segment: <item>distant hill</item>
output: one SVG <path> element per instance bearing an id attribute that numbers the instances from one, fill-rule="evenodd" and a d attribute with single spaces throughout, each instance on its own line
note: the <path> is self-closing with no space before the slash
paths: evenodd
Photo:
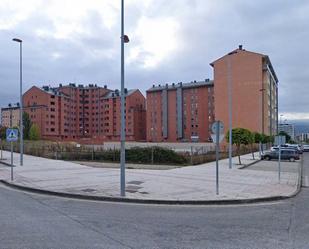
<path id="1" fill-rule="evenodd" d="M 296 135 L 302 133 L 309 133 L 309 120 L 289 120 L 289 124 L 290 123 L 295 125 L 295 131 Z"/>

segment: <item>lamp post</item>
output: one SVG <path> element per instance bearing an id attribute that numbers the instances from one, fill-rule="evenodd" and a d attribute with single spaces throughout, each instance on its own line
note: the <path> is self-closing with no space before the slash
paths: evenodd
<path id="1" fill-rule="evenodd" d="M 125 101 L 124 82 L 124 44 L 129 42 L 129 40 L 128 36 L 124 34 L 124 0 L 121 0 L 121 130 L 120 139 L 121 143 L 120 164 L 120 194 L 123 198 L 125 195 Z"/>
<path id="2" fill-rule="evenodd" d="M 264 97 L 264 91 L 266 90 L 263 85 L 263 88 L 259 90 L 261 93 L 261 117 L 262 115 L 261 120 L 261 126 L 262 134 L 266 133 L 265 132 L 264 125 L 265 127 L 264 120 L 265 122 L 264 118 L 265 114 Z"/>
<path id="3" fill-rule="evenodd" d="M 229 121 L 229 169 L 233 168 L 232 167 L 232 151 L 233 147 L 232 146 L 233 143 L 232 138 L 232 74 L 232 66 L 231 57 L 232 55 L 237 53 L 237 51 L 233 51 L 228 54 L 227 62 L 227 66 L 228 88 L 228 103 Z"/>
<path id="4" fill-rule="evenodd" d="M 232 129 L 232 90 L 231 73 L 231 58 L 228 58 L 228 94 L 229 118 L 229 167 L 231 170 L 232 166 Z"/>
<path id="5" fill-rule="evenodd" d="M 11 39 L 15 42 L 18 42 L 20 46 L 20 123 L 19 127 L 20 133 L 20 166 L 24 165 L 23 164 L 23 128 L 23 108 L 22 91 L 22 40 L 17 38 L 13 38 L 15 39 Z"/>

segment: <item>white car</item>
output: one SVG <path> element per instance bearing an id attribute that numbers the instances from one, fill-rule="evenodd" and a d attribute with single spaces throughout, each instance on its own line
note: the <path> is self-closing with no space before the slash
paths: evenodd
<path id="1" fill-rule="evenodd" d="M 308 144 L 304 144 L 306 145 L 303 145 L 303 151 L 305 152 L 309 152 L 309 145 Z"/>

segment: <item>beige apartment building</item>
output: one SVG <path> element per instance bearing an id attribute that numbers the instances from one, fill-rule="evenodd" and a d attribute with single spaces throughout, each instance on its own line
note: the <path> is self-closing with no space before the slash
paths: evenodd
<path id="1" fill-rule="evenodd" d="M 4 127 L 10 127 L 10 118 L 12 115 L 12 127 L 19 127 L 20 117 L 20 111 L 19 107 L 8 107 L 4 108 L 1 108 L 1 125 Z"/>

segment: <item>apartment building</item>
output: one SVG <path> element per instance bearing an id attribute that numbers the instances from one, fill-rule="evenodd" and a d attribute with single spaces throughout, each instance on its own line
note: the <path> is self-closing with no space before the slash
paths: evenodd
<path id="1" fill-rule="evenodd" d="M 295 136 L 295 140 L 298 142 L 303 142 L 308 143 L 309 139 L 309 133 L 301 133 Z"/>
<path id="2" fill-rule="evenodd" d="M 112 91 L 105 86 L 101 87 L 91 84 L 87 86 L 74 84 L 64 85 L 61 84 L 57 87 L 53 87 L 45 86 L 41 88 L 34 86 L 23 95 L 23 99 L 25 110 L 29 115 L 32 122 L 38 124 L 42 138 L 56 140 L 60 140 L 88 142 L 100 142 L 108 140 L 119 140 L 117 136 L 113 136 L 107 135 L 105 126 L 107 117 L 105 108 L 106 104 L 106 99 Z M 130 90 L 126 100 L 126 104 L 128 111 L 136 110 L 135 102 L 132 99 L 136 96 L 135 91 Z M 130 140 L 142 141 L 145 136 L 140 133 L 146 130 L 140 129 L 137 134 L 135 129 L 129 135 Z M 140 108 L 144 108 L 145 113 L 145 99 L 142 94 L 138 96 L 140 103 Z M 115 120 L 116 126 L 120 126 L 120 117 Z M 116 114 L 120 114 L 120 104 L 116 100 L 118 109 Z M 135 122 L 131 127 L 139 127 Z"/>
<path id="3" fill-rule="evenodd" d="M 280 123 L 278 127 L 278 131 L 280 132 L 282 131 L 288 134 L 291 138 L 293 141 L 295 138 L 295 128 L 294 124 L 282 123 Z"/>
<path id="4" fill-rule="evenodd" d="M 129 90 L 125 89 L 125 110 L 126 132 L 126 141 L 146 141 L 146 102 L 145 98 L 142 94 L 138 89 Z M 121 103 L 120 92 L 117 90 L 108 93 L 103 99 L 104 107 L 103 105 L 104 125 L 103 123 L 104 130 L 105 140 L 110 141 L 120 141 L 121 123 Z"/>
<path id="5" fill-rule="evenodd" d="M 233 128 L 237 127 L 241 127 L 269 135 L 275 135 L 278 131 L 278 79 L 271 63 L 269 56 L 263 54 L 247 51 L 240 45 L 239 48 L 231 52 L 216 60 L 210 64 L 214 70 L 214 88 L 215 116 L 216 120 L 222 120 L 225 126 L 225 132 L 227 132 L 229 124 L 229 100 L 231 95 L 232 117 L 232 124 Z"/>
<path id="6" fill-rule="evenodd" d="M 210 141 L 210 126 L 214 120 L 214 98 L 213 81 L 207 79 L 204 81 L 193 81 L 189 83 L 168 84 L 155 86 L 147 90 L 147 141 L 158 142 L 197 141 L 201 142 Z"/>
<path id="7" fill-rule="evenodd" d="M 1 126 L 6 127 L 11 127 L 10 124 L 12 118 L 12 127 L 19 127 L 20 119 L 20 108 L 18 107 L 4 107 L 6 108 L 1 108 Z"/>

